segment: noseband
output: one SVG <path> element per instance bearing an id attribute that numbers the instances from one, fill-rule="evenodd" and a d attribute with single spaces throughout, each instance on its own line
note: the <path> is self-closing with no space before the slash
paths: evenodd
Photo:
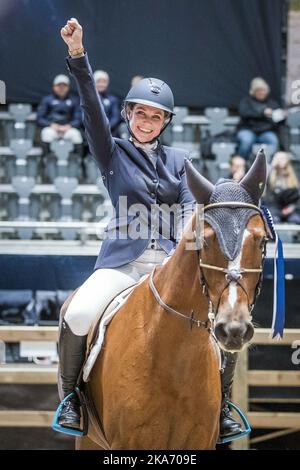
<path id="1" fill-rule="evenodd" d="M 187 319 L 192 325 L 195 324 L 200 327 L 201 326 L 211 331 L 214 326 L 214 321 L 217 314 L 221 298 L 224 292 L 232 282 L 239 285 L 247 295 L 249 312 L 252 312 L 257 298 L 260 292 L 263 278 L 263 266 L 266 255 L 266 242 L 268 238 L 265 238 L 262 253 L 262 265 L 258 268 L 250 268 L 230 269 L 203 263 L 201 259 L 201 249 L 197 248 L 198 257 L 199 279 L 203 294 L 207 295 L 209 302 L 208 320 L 204 321 L 196 320 L 193 316 L 193 309 L 190 316 L 184 314 L 166 304 L 161 298 L 154 284 L 153 275 L 154 277 L 155 267 L 151 273 L 149 281 L 150 288 L 155 298 L 161 307 L 170 313 L 176 314 L 182 318 Z M 227 282 L 219 297 L 215 311 L 214 313 L 213 304 L 210 298 L 208 289 L 203 272 L 203 269 L 208 269 L 223 272 Z M 258 206 L 249 203 L 237 202 L 231 201 L 233 202 L 224 202 L 208 204 L 203 209 L 204 212 L 210 209 L 229 207 L 230 208 L 247 208 L 256 210 L 262 217 L 267 233 L 271 234 L 269 228 L 265 220 L 263 212 Z M 259 279 L 255 288 L 254 298 L 252 303 L 250 303 L 248 293 L 240 282 L 244 273 L 260 273 Z M 195 230 L 195 241 L 198 239 Z"/>

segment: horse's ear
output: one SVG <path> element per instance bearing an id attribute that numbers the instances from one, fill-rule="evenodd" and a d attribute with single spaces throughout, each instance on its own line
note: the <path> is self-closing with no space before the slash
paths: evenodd
<path id="1" fill-rule="evenodd" d="M 204 204 L 208 203 L 211 195 L 214 189 L 214 185 L 210 182 L 197 171 L 192 164 L 190 160 L 186 159 L 185 162 L 185 168 L 188 186 L 191 192 L 195 198 L 196 202 L 200 204 Z"/>
<path id="2" fill-rule="evenodd" d="M 267 175 L 267 163 L 265 153 L 261 147 L 252 165 L 246 174 L 242 179 L 239 184 L 249 193 L 256 203 L 258 203 L 264 191 L 266 185 Z"/>

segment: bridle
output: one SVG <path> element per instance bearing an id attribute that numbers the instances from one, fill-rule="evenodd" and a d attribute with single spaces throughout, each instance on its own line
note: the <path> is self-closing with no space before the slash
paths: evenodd
<path id="1" fill-rule="evenodd" d="M 154 276 L 155 266 L 150 275 L 149 282 L 150 288 L 156 300 L 163 309 L 178 316 L 189 321 L 191 326 L 195 325 L 199 327 L 203 327 L 210 332 L 214 330 L 214 322 L 217 315 L 221 298 L 224 292 L 229 286 L 232 283 L 238 284 L 246 294 L 248 301 L 248 307 L 251 314 L 256 301 L 260 293 L 263 277 L 263 267 L 266 255 L 266 243 L 269 238 L 265 236 L 262 251 L 262 262 L 260 268 L 250 268 L 230 269 L 208 264 L 202 262 L 201 257 L 201 248 L 197 248 L 199 275 L 199 281 L 202 288 L 202 292 L 208 297 L 209 305 L 208 320 L 204 321 L 196 320 L 193 316 L 195 311 L 191 310 L 191 317 L 171 307 L 162 300 L 159 293 L 155 287 L 153 278 Z M 227 282 L 219 297 L 215 310 L 209 294 L 209 290 L 203 273 L 203 269 L 213 270 L 224 273 Z M 272 234 L 266 221 L 263 212 L 260 207 L 253 204 L 240 202 L 230 201 L 232 202 L 224 202 L 208 204 L 203 209 L 204 212 L 211 209 L 228 207 L 233 208 L 237 207 L 242 208 L 254 209 L 261 216 L 265 226 L 266 232 L 273 238 Z M 250 303 L 248 294 L 241 282 L 244 273 L 260 273 L 258 281 L 256 285 L 252 303 Z M 195 242 L 198 236 L 194 230 Z"/>
<path id="2" fill-rule="evenodd" d="M 225 274 L 225 278 L 227 282 L 220 295 L 215 310 L 215 316 L 216 316 L 219 308 L 220 300 L 224 292 L 232 282 L 240 286 L 244 292 L 248 300 L 248 309 L 251 314 L 258 296 L 260 294 L 263 277 L 263 266 L 266 255 L 266 242 L 268 238 L 265 238 L 262 250 L 262 262 L 260 268 L 246 268 L 246 267 L 238 269 L 234 268 L 230 269 L 208 264 L 203 263 L 201 259 L 201 253 L 200 249 L 197 250 L 198 254 L 198 263 L 200 271 L 200 284 L 202 287 L 204 295 L 205 293 L 209 298 L 209 300 L 212 304 L 202 268 L 222 272 Z M 260 208 L 254 204 L 239 202 L 223 202 L 210 204 L 204 207 L 204 211 L 211 209 L 228 207 L 233 208 L 237 207 L 240 208 L 246 208 L 253 209 L 259 213 L 263 220 L 267 233 L 271 233 L 265 220 L 264 215 Z M 250 302 L 248 294 L 241 281 L 244 273 L 261 273 L 255 288 L 253 300 L 254 301 Z"/>

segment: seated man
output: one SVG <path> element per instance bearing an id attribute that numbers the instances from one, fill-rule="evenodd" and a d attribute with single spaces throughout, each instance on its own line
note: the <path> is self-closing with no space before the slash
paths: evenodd
<path id="1" fill-rule="evenodd" d="M 101 98 L 107 118 L 108 118 L 112 135 L 117 136 L 118 134 L 118 127 L 120 123 L 120 110 L 119 99 L 114 95 L 108 92 L 109 81 L 109 77 L 108 73 L 102 70 L 98 70 L 94 72 L 94 77 L 96 85 L 97 90 Z"/>
<path id="2" fill-rule="evenodd" d="M 82 136 L 79 129 L 82 122 L 82 115 L 78 97 L 70 92 L 70 79 L 65 75 L 57 75 L 53 82 L 53 93 L 44 97 L 37 109 L 37 124 L 42 128 L 41 133 L 41 140 L 45 143 L 50 143 L 56 139 L 61 138 L 70 140 L 75 144 L 82 144 Z"/>
<path id="3" fill-rule="evenodd" d="M 239 113 L 241 117 L 237 138 L 239 144 L 238 149 L 238 154 L 248 160 L 251 153 L 253 143 L 267 144 L 271 145 L 271 156 L 278 150 L 279 144 L 277 134 L 278 122 L 285 120 L 285 113 L 279 106 L 270 96 L 270 86 L 261 78 L 257 77 L 252 80 L 250 86 L 249 96 L 243 98 L 240 103 L 239 108 Z"/>

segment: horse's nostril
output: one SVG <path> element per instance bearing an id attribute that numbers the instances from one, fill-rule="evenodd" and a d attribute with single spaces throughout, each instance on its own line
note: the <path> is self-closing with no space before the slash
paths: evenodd
<path id="1" fill-rule="evenodd" d="M 236 321 L 232 321 L 228 322 L 224 321 L 218 321 L 215 326 L 215 330 L 214 330 L 216 338 L 228 348 L 237 350 L 241 349 L 242 345 L 249 341 L 252 337 L 254 333 L 254 329 L 253 325 L 249 322 L 241 321 L 243 322 Z"/>
<path id="2" fill-rule="evenodd" d="M 227 323 L 222 321 L 216 322 L 214 332 L 217 339 L 221 341 L 226 339 L 228 335 L 228 334 L 226 330 Z"/>
<path id="3" fill-rule="evenodd" d="M 251 322 L 246 322 L 246 331 L 244 335 L 244 341 L 248 342 L 249 341 L 251 340 L 254 334 L 254 328 Z"/>

